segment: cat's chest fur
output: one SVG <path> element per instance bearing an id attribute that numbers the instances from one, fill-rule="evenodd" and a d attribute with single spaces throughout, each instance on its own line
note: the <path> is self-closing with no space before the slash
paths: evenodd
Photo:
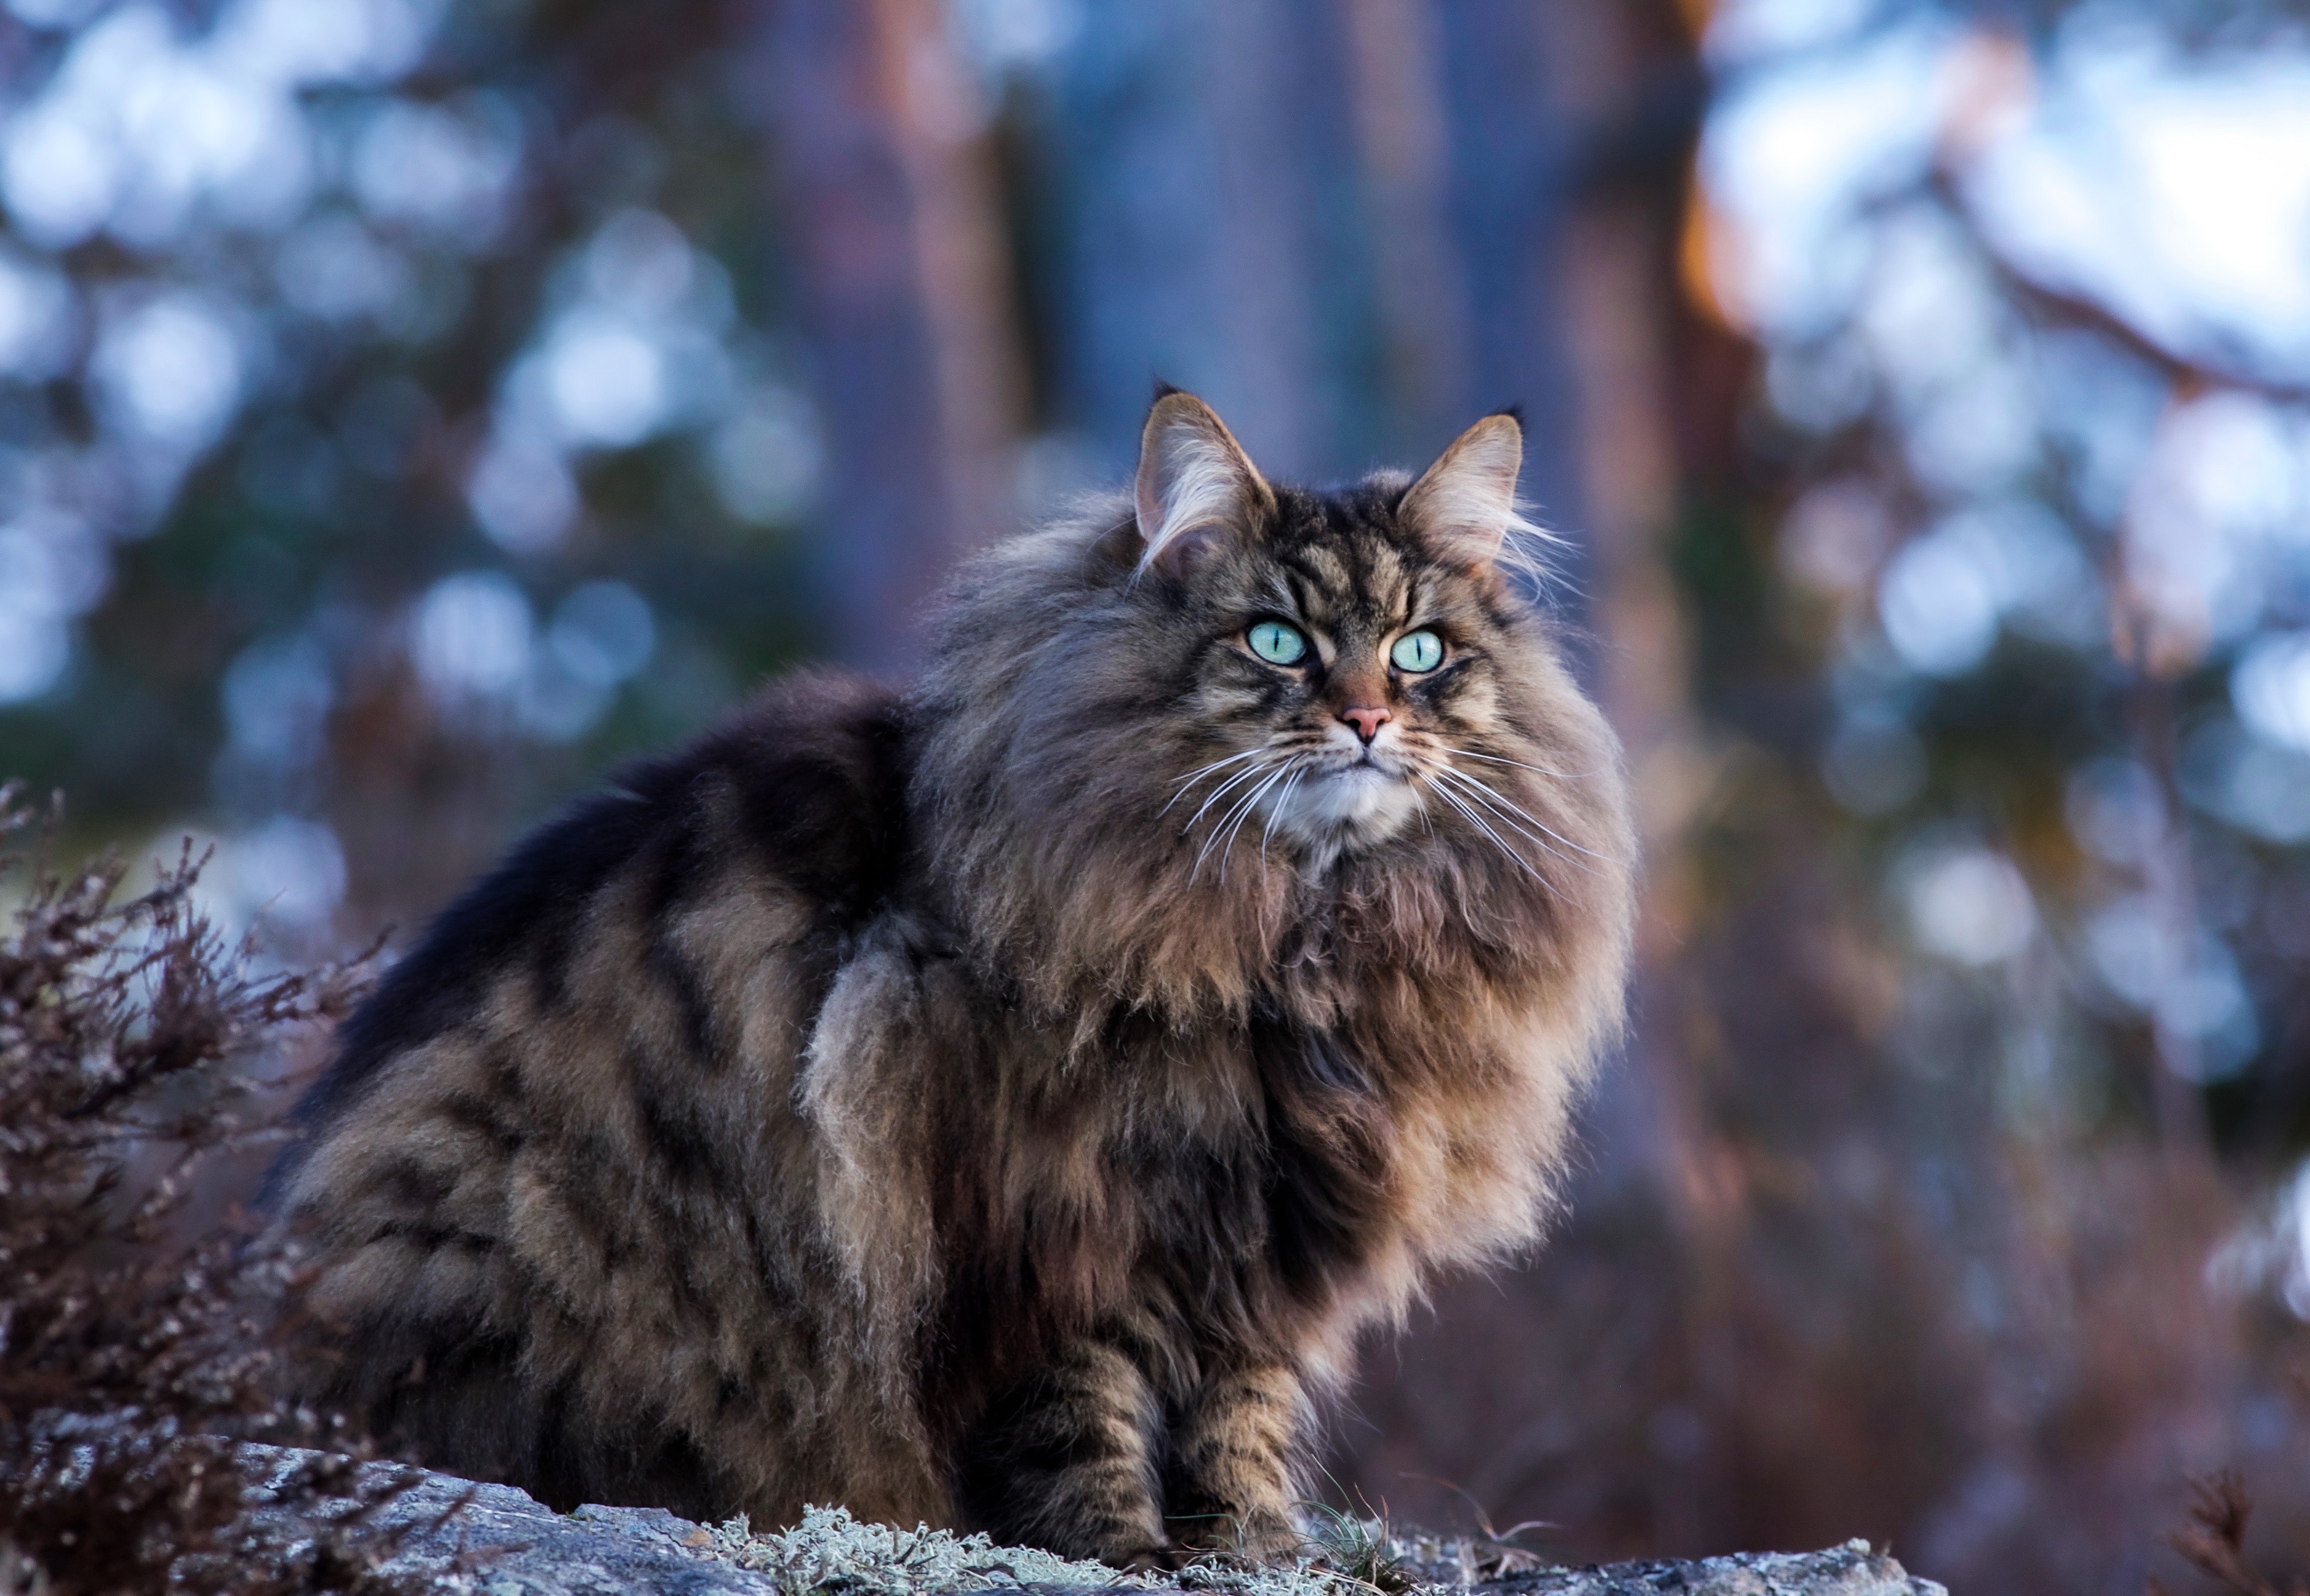
<path id="1" fill-rule="evenodd" d="M 1246 1014 L 1184 1026 L 1125 1012 L 1093 1027 L 1027 1016 L 944 938 L 896 916 L 865 939 L 838 976 L 812 1040 L 799 1100 L 841 1165 L 876 1167 L 875 1181 L 826 1187 L 833 1228 L 859 1236 L 855 1262 L 871 1271 L 877 1224 L 860 1227 L 851 1206 L 918 1205 L 936 1239 L 924 1267 L 943 1306 L 931 1317 L 949 1366 L 968 1366 L 973 1383 L 1033 1363 L 1047 1345 L 1084 1331 L 1147 1320 L 1194 1326 L 1197 1342 L 1257 1356 L 1290 1357 L 1371 1279 L 1409 1268 L 1420 1204 L 1432 1209 L 1454 1175 L 1437 1155 L 1458 1141 L 1477 1105 L 1424 1077 L 1429 1047 L 1416 1031 L 1350 1007 L 1324 1026 L 1292 1018 L 1280 997 L 1264 994 Z M 909 1125 L 910 1157 L 892 1160 L 892 1125 Z"/>
<path id="2" fill-rule="evenodd" d="M 1124 1195 L 1095 1245 L 1116 1258 L 1128 1257 L 1141 1284 L 1228 1316 L 1240 1297 L 1276 1297 L 1314 1304 L 1383 1240 L 1397 1118 L 1410 1107 L 1390 1091 L 1384 1040 L 1296 1025 L 1271 1011 L 1185 1036 L 1143 1035 L 1116 1040 L 1077 1068 L 1106 1077 L 1081 1087 L 1085 1101 L 1070 1115 L 1082 1141 L 1071 1156 L 1097 1161 L 1106 1189 Z"/>

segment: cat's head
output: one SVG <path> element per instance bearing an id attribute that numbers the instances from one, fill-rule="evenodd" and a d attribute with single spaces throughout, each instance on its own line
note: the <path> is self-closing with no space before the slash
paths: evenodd
<path id="1" fill-rule="evenodd" d="M 1497 789 L 1507 759 L 1492 749 L 1535 690 L 1520 668 L 1534 646 L 1529 604 L 1503 568 L 1520 552 L 1513 539 L 1534 533 L 1515 508 L 1523 429 L 1513 412 L 1480 420 L 1414 482 L 1387 475 L 1325 496 L 1270 486 L 1206 403 L 1174 391 L 1158 398 L 1145 426 L 1128 537 L 1131 578 L 1158 607 L 1202 623 L 1173 669 L 1185 690 L 1177 704 L 1213 741 L 1215 758 L 1177 779 L 1191 815 L 1222 814 L 1229 837 L 1252 824 L 1319 863 L 1382 846 L 1439 810 L 1486 825 L 1511 855 L 1510 837 L 1536 840 Z"/>
<path id="2" fill-rule="evenodd" d="M 1020 958 L 1107 967 L 1124 988 L 1211 987 L 1232 1001 L 1244 984 L 1229 975 L 1273 957 L 1313 905 L 1346 903 L 1441 959 L 1455 940 L 1536 945 L 1572 932 L 1582 916 L 1624 923 L 1628 843 L 1615 741 L 1568 673 L 1518 566 L 1530 528 L 1515 506 L 1523 429 L 1512 412 L 1482 418 L 1415 480 L 1389 473 L 1324 493 L 1270 483 L 1210 407 L 1188 394 L 1164 392 L 1148 415 L 1133 494 L 1001 544 L 970 568 L 953 595 L 922 700 L 928 733 L 921 784 L 969 916 Z"/>

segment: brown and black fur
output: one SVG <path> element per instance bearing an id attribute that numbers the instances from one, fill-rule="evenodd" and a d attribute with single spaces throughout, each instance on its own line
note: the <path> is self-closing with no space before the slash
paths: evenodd
<path id="1" fill-rule="evenodd" d="M 1154 1564 L 1221 1545 L 1268 1556 L 1290 1545 L 1311 1397 L 1340 1383 L 1359 1329 L 1397 1318 L 1437 1270 L 1485 1262 L 1537 1233 L 1564 1158 L 1568 1110 L 1618 1021 L 1628 933 L 1630 840 L 1615 746 L 1502 561 L 1476 473 L 1515 478 L 1513 421 L 1481 423 L 1415 488 L 1390 476 L 1330 496 L 1269 486 L 1198 401 L 1169 395 L 1151 415 L 1138 502 L 1103 502 L 983 556 L 952 591 L 925 678 L 904 697 L 835 675 L 790 680 L 692 749 L 641 768 L 540 831 L 442 917 L 345 1029 L 340 1058 L 301 1109 L 305 1136 L 274 1175 L 274 1202 L 315 1262 L 307 1396 L 355 1412 L 422 1462 L 522 1485 L 556 1504 L 604 1499 L 785 1523 L 806 1503 L 842 1503 L 864 1518 L 976 1527 L 1069 1553 Z M 1381 695 L 1399 751 L 1423 736 L 1472 774 L 1418 780 L 1420 816 L 1382 836 L 1293 805 L 1298 780 L 1337 752 L 1342 696 Z M 1253 656 L 1244 629 L 1279 612 L 1327 642 L 1296 671 Z M 1446 669 L 1406 679 L 1376 652 L 1415 619 L 1453 640 Z M 1277 778 L 1244 811 L 1211 763 L 1236 755 Z"/>

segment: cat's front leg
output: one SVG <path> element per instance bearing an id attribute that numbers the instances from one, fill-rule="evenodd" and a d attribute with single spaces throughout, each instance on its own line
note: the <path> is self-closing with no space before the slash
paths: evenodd
<path id="1" fill-rule="evenodd" d="M 1258 1561 L 1272 1561 L 1292 1553 L 1302 1542 L 1294 1514 L 1293 1464 L 1303 1431 L 1306 1398 L 1295 1373 L 1277 1364 L 1214 1370 L 1188 1402 L 1174 1431 L 1167 1481 L 1167 1518 L 1173 1540 L 1185 1546 L 1235 1554 Z"/>
<path id="2" fill-rule="evenodd" d="M 1155 1448 L 1161 1406 L 1139 1366 L 1123 1349 L 1107 1340 L 1085 1339 L 1071 1345 L 1047 1367 L 999 1396 L 966 1439 L 960 1455 L 960 1492 L 969 1518 L 1000 1541 L 1040 1546 L 1066 1556 L 1098 1558 L 1117 1566 L 1171 1566 L 1158 1503 Z"/>

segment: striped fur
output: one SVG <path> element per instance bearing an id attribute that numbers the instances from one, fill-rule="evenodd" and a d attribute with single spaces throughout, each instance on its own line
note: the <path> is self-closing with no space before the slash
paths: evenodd
<path id="1" fill-rule="evenodd" d="M 1343 1381 L 1359 1331 L 1396 1321 L 1437 1270 L 1480 1265 L 1536 1236 L 1552 1201 L 1574 1100 L 1619 1025 L 1629 931 L 1631 840 L 1615 745 L 1515 584 L 1469 550 L 1468 506 L 1503 505 L 1497 417 L 1474 483 L 1384 476 L 1330 496 L 1257 482 L 1219 516 L 1194 506 L 1194 557 L 1149 559 L 1146 526 L 1172 525 L 1162 481 L 995 547 L 953 587 L 925 677 L 904 697 L 837 675 L 789 680 L 696 747 L 637 770 L 534 836 L 440 919 L 349 1024 L 271 1192 L 314 1263 L 301 1378 L 307 1400 L 352 1412 L 418 1460 L 525 1487 L 554 1504 L 610 1499 L 779 1524 L 816 1501 L 899 1523 L 957 1524 L 1123 1564 L 1161 1565 L 1208 1547 L 1269 1556 L 1289 1546 L 1316 1401 Z M 1261 618 L 1290 620 L 1316 646 L 1293 670 L 1255 657 L 1245 634 Z M 1447 639 L 1445 664 L 1413 677 L 1386 664 L 1389 639 L 1417 624 Z M 1225 430 L 1195 400 L 1170 395 L 1151 418 L 1202 450 Z M 1350 699 L 1390 709 L 1367 767 L 1338 716 Z M 1452 525 L 1423 526 L 1421 504 L 1454 506 Z"/>

